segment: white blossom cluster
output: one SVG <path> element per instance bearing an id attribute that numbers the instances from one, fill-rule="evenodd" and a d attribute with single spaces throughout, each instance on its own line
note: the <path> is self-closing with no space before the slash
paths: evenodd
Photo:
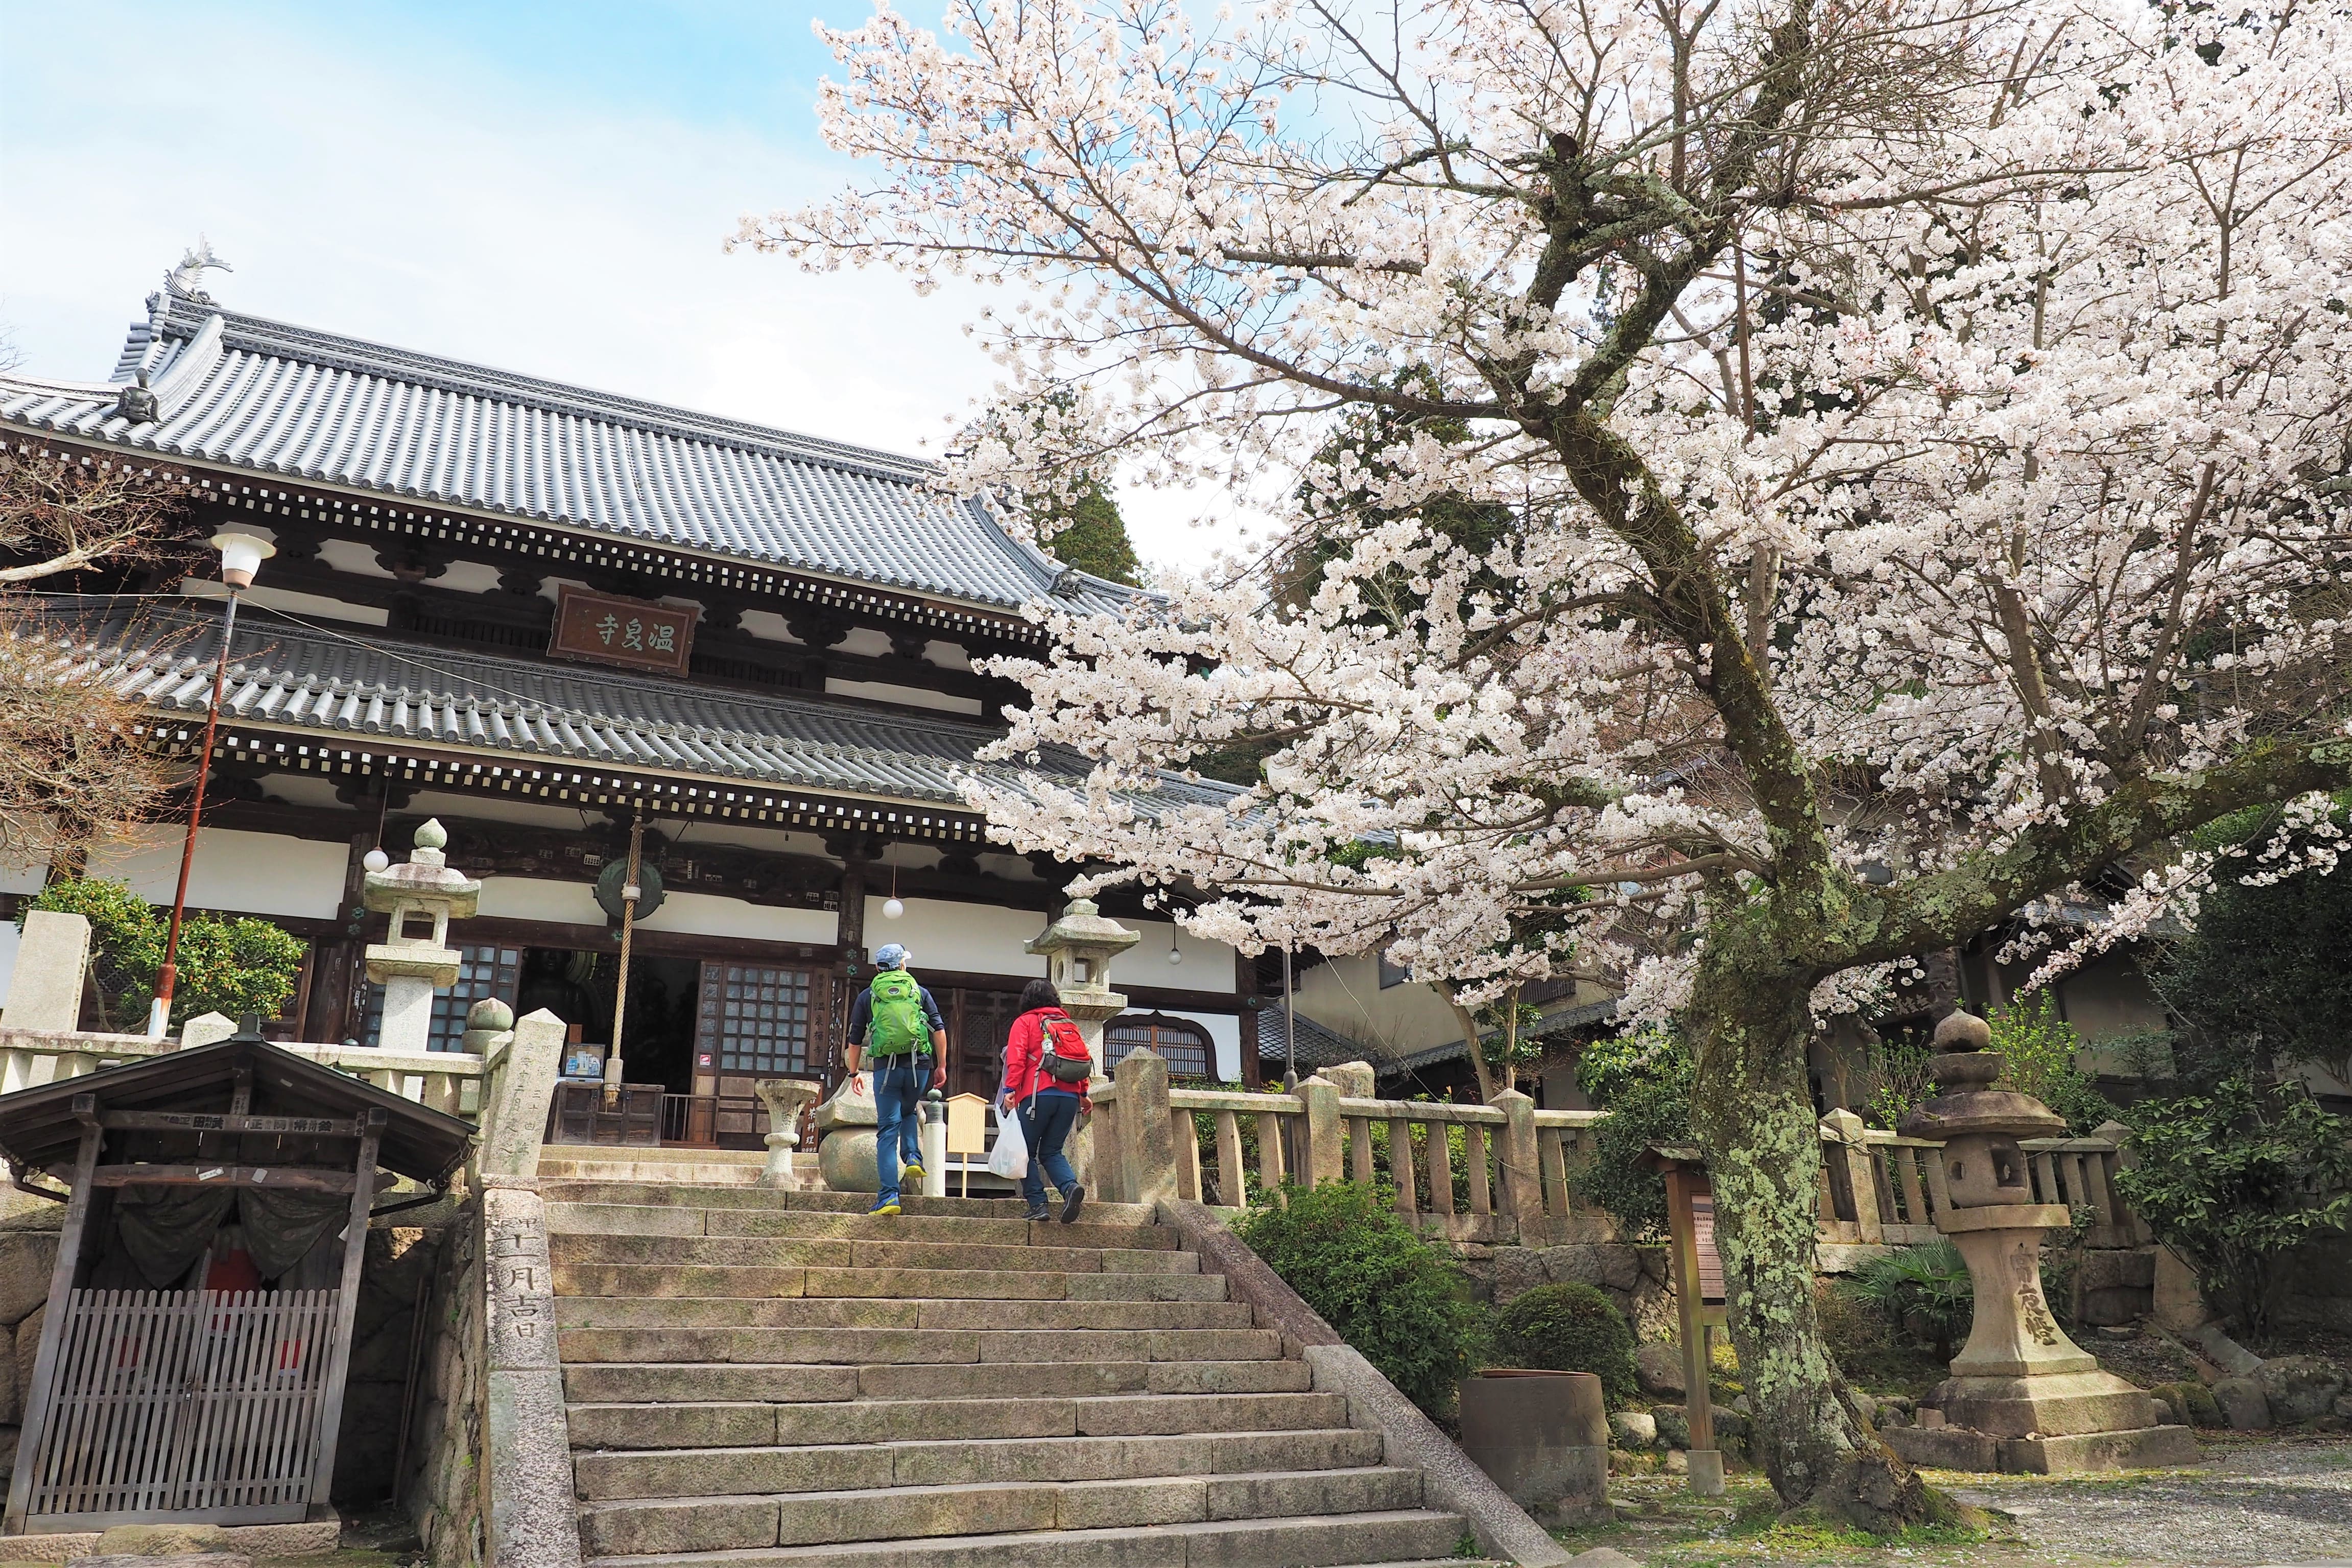
<path id="1" fill-rule="evenodd" d="M 1732 0 L 1698 13 L 1639 0 L 1427 0 L 1377 12 L 1286 2 L 1213 19 L 1165 0 L 951 0 L 943 36 L 885 10 L 832 40 L 848 73 L 821 101 L 825 134 L 878 172 L 865 191 L 746 224 L 741 238 L 822 266 L 875 263 L 1006 286 L 978 330 L 1002 363 L 1003 402 L 1050 414 L 1004 424 L 960 459 L 955 483 L 1034 491 L 1121 461 L 1162 482 L 1294 477 L 1295 530 L 1275 556 L 1173 576 L 1116 616 L 1039 605 L 1051 657 L 1000 663 L 1033 697 L 968 793 L 1006 842 L 1105 868 L 1097 879 L 1209 890 L 1187 923 L 1239 947 L 1378 948 L 1473 1004 L 1571 968 L 1611 973 L 1636 1017 L 1678 1006 L 1714 925 L 1790 879 L 1814 830 L 1836 888 L 1902 891 L 2273 748 L 2345 745 L 2352 558 L 2352 17 L 2321 7 L 2198 14 L 2136 0 L 1910 0 L 1897 7 Z M 2192 910 L 2212 860 L 2134 858 L 2132 891 L 2043 964 Z M 1262 761 L 1261 781 L 1214 805 L 1164 784 L 1235 753 Z M 1895 975 L 1891 952 L 1822 975 L 1817 1008 L 1862 1005 Z M 1050 747 L 1087 760 L 1081 784 L 1020 767 Z M 2065 900 L 2096 856 L 2018 899 Z M 1469 510 L 1508 523 L 1469 540 L 1443 519 Z"/>

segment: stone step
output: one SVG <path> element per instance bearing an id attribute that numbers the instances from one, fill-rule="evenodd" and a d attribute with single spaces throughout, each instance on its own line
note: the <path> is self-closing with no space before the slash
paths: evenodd
<path id="1" fill-rule="evenodd" d="M 579 1404 L 781 1402 L 800 1403 L 856 1399 L 983 1399 L 1013 1394 L 1026 1397 L 1108 1395 L 1117 1394 L 1222 1394 L 1303 1393 L 1312 1390 L 1312 1371 L 1302 1362 L 1267 1359 L 1253 1361 L 1118 1362 L 1025 1363 L 843 1365 L 614 1363 L 568 1365 L 562 1370 L 567 1400 Z"/>
<path id="2" fill-rule="evenodd" d="M 1243 1302 L 1099 1301 L 961 1300 L 928 1300 L 890 1298 L 750 1297 L 648 1298 L 565 1298 L 557 1303 L 558 1328 L 576 1329 L 716 1327 L 1031 1330 L 1241 1329 L 1254 1324 L 1254 1310 Z"/>
<path id="3" fill-rule="evenodd" d="M 543 1156 L 540 1191 L 544 1202 L 751 1209 L 863 1215 L 874 1205 L 872 1194 L 817 1191 L 781 1192 L 750 1186 L 679 1187 L 661 1179 L 611 1181 L 548 1178 Z M 1019 1199 L 902 1196 L 904 1215 L 916 1217 L 933 1215 L 1002 1220 L 1020 1215 Z M 1149 1226 L 1155 1222 L 1156 1210 L 1150 1205 L 1097 1203 L 1090 1198 L 1083 1207 L 1083 1224 Z"/>
<path id="4" fill-rule="evenodd" d="M 572 1233 L 549 1236 L 551 1260 L 559 1263 L 762 1267 L 807 1267 L 942 1270 L 1177 1273 L 1199 1272 L 1198 1256 L 1179 1250 L 828 1238 L 712 1237 Z"/>
<path id="5" fill-rule="evenodd" d="M 1253 1394 L 1144 1394 L 961 1399 L 856 1400 L 814 1403 L 703 1402 L 580 1404 L 568 1407 L 569 1439 L 573 1449 L 670 1449 L 960 1439 L 1185 1435 L 1331 1428 L 1348 1423 L 1346 1396 L 1337 1393 L 1301 1393 Z"/>
<path id="6" fill-rule="evenodd" d="M 1359 1514 L 1418 1510 L 1423 1498 L 1419 1472 L 1375 1467 L 1350 1470 L 1136 1478 L 1048 1482 L 1017 1481 L 809 1491 L 779 1496 L 709 1496 L 591 1503 L 580 1512 L 583 1550 L 598 1553 L 677 1553 L 1028 1531 L 1065 1531 L 1226 1521 Z"/>
<path id="7" fill-rule="evenodd" d="M 1179 1240 L 1176 1231 L 1151 1224 L 1103 1224 L 1086 1222 L 1065 1226 L 1054 1220 L 1028 1221 L 1013 1213 L 989 1218 L 918 1214 L 886 1216 L 864 1213 L 562 1201 L 546 1205 L 549 1233 L 913 1240 L 998 1245 L 1175 1250 Z"/>
<path id="8" fill-rule="evenodd" d="M 1418 1509 L 1317 1518 L 1254 1519 L 1091 1530 L 1022 1531 L 1003 1534 L 719 1551 L 691 1558 L 697 1568 L 1322 1568 L 1326 1565 L 1389 1563 L 1440 1558 L 1459 1542 L 1464 1523 L 1458 1515 Z M 677 1559 L 656 1555 L 622 1555 L 593 1558 L 587 1568 L 682 1568 Z"/>
<path id="9" fill-rule="evenodd" d="M 894 1486 L 1018 1481 L 1049 1482 L 1355 1468 L 1380 1465 L 1384 1448 L 1380 1433 L 1338 1429 L 1145 1436 L 1024 1438 L 586 1453 L 574 1456 L 578 1492 L 585 1500 L 843 1490 Z"/>
<path id="10" fill-rule="evenodd" d="M 1112 1272 L 1074 1273 L 1040 1268 L 1009 1269 L 760 1267 L 717 1264 L 595 1263 L 557 1261 L 552 1271 L 554 1291 L 561 1297 L 693 1298 L 768 1298 L 814 1297 L 909 1300 L 1218 1301 L 1227 1299 L 1226 1284 L 1222 1275 Z"/>
<path id="11" fill-rule="evenodd" d="M 566 1364 L 620 1362 L 848 1364 L 967 1363 L 1142 1361 L 1156 1362 L 1273 1360 L 1281 1356 L 1281 1335 L 1276 1330 L 1031 1330 L 1027 1331 L 751 1328 L 580 1329 L 559 1331 L 559 1358 Z"/>

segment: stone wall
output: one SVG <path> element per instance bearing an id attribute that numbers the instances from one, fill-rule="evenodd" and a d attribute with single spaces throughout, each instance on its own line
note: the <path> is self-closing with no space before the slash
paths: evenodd
<path id="1" fill-rule="evenodd" d="M 479 1200 L 467 1201 L 443 1233 L 446 1239 L 432 1300 L 423 1386 L 420 1390 L 411 1449 L 414 1470 L 405 1494 L 407 1510 L 434 1568 L 477 1568 L 485 1555 L 481 1454 L 485 1416 L 485 1332 Z"/>
<path id="2" fill-rule="evenodd" d="M 13 1470 L 25 1394 L 29 1384 L 44 1314 L 43 1310 L 55 1259 L 64 1205 L 20 1194 L 0 1213 L 0 1496 Z"/>
<path id="3" fill-rule="evenodd" d="M 2276 1314 L 2281 1326 L 2324 1330 L 2352 1335 L 2352 1234 L 2339 1231 L 2297 1248 L 2288 1258 Z"/>
<path id="4" fill-rule="evenodd" d="M 1578 1282 L 1601 1288 L 1633 1326 L 1638 1340 L 1670 1340 L 1675 1333 L 1675 1309 L 1665 1247 L 1611 1243 L 1544 1247 L 1458 1247 L 1454 1249 L 1481 1299 L 1499 1308 L 1527 1290 L 1543 1284 Z"/>

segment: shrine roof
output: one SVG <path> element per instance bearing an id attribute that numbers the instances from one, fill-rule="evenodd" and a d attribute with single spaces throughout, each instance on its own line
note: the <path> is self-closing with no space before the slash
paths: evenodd
<path id="1" fill-rule="evenodd" d="M 963 773 L 1015 771 L 973 759 L 1001 731 L 979 721 L 940 714 L 890 713 L 815 698 L 732 690 L 617 671 L 520 660 L 289 625 L 249 606 L 238 623 L 220 716 L 225 724 L 478 752 L 932 803 L 965 810 L 957 782 Z M 152 708 L 201 716 L 210 696 L 216 616 L 204 609 L 55 595 L 31 614 L 54 641 L 58 667 L 98 674 L 109 687 Z M 1223 804 L 1236 792 L 1232 786 L 1169 778 L 1137 807 Z M 1042 753 L 1031 772 L 1074 783 L 1087 768 L 1076 752 Z"/>
<path id="2" fill-rule="evenodd" d="M 1128 602 L 1134 591 L 1064 567 L 1007 531 L 981 500 L 957 498 L 935 487 L 936 467 L 921 460 L 389 346 L 233 311 L 169 287 L 151 298 L 149 318 L 132 324 L 110 381 L 77 384 L 0 374 L 0 423 L 171 458 L 570 528 L 1010 610 L 1056 591 L 1065 605 L 1100 609 Z M 118 410 L 122 392 L 142 374 L 155 400 L 155 418 L 135 421 Z"/>
<path id="3" fill-rule="evenodd" d="M 205 1114 L 227 1111 L 239 1071 L 250 1075 L 253 1115 L 272 1117 L 348 1119 L 374 1108 L 387 1112 L 377 1160 L 379 1167 L 430 1184 L 452 1171 L 467 1153 L 474 1131 L 467 1123 L 262 1040 L 233 1037 L 103 1068 L 94 1072 L 0 1096 L 0 1152 L 26 1167 L 54 1172 L 60 1162 L 70 1166 L 82 1131 L 71 1102 L 83 1093 L 95 1097 L 99 1112 L 148 1110 Z M 352 1144 L 342 1143 L 322 1163 L 348 1170 Z M 300 1144 L 308 1135 L 298 1128 L 284 1134 Z M 268 1137 L 257 1133 L 222 1136 Z"/>

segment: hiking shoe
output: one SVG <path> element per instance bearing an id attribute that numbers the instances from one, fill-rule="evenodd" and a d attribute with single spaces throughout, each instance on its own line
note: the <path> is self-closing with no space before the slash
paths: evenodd
<path id="1" fill-rule="evenodd" d="M 1048 1208 L 1042 1204 L 1030 1208 L 1024 1216 L 1028 1222 L 1044 1222 L 1049 1220 L 1052 1216 Z"/>
<path id="2" fill-rule="evenodd" d="M 922 1180 L 925 1174 L 924 1167 L 917 1161 L 908 1161 L 902 1166 L 902 1180 L 919 1182 Z"/>
<path id="3" fill-rule="evenodd" d="M 897 1215 L 902 1213 L 900 1203 L 896 1197 L 879 1200 L 875 1206 L 867 1212 L 872 1215 Z"/>
<path id="4" fill-rule="evenodd" d="M 1059 1218 L 1061 1224 L 1067 1225 L 1074 1223 L 1078 1217 L 1085 1196 L 1085 1188 L 1081 1185 L 1074 1185 L 1066 1196 Z"/>

